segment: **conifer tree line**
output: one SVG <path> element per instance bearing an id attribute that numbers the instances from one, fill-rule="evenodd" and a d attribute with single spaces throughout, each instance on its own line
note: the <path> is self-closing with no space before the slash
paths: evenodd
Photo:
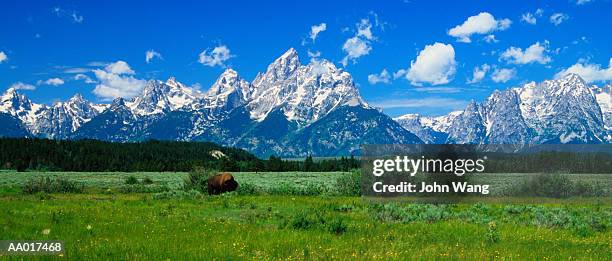
<path id="1" fill-rule="evenodd" d="M 225 147 L 209 142 L 194 142 L 160 141 L 153 140 L 134 143 L 116 143 L 93 140 L 60 140 L 20 138 L 0 138 L 0 169 L 23 171 L 88 171 L 92 172 L 113 171 L 151 171 L 155 172 L 172 171 L 189 171 L 197 167 L 222 171 L 252 171 L 256 172 L 275 171 L 304 171 L 308 172 L 323 171 L 348 171 L 359 167 L 359 161 L 353 157 L 345 157 L 315 160 L 311 156 L 298 160 L 285 160 L 279 157 L 271 156 L 266 159 L 261 159 L 242 149 Z M 215 152 L 219 150 L 222 154 Z"/>

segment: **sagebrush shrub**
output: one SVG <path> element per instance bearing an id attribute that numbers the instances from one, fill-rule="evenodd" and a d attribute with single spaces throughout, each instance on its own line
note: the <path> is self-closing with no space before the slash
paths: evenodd
<path id="1" fill-rule="evenodd" d="M 29 179 L 22 187 L 22 191 L 26 194 L 34 194 L 39 192 L 48 193 L 81 193 L 83 190 L 83 185 L 79 183 L 68 180 L 60 177 L 53 179 L 49 177 L 42 177 L 35 179 Z"/>

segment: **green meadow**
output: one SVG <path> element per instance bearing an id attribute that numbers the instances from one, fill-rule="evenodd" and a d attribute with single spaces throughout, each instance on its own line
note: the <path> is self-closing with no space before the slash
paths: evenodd
<path id="1" fill-rule="evenodd" d="M 352 259 L 375 260 L 436 259 L 538 259 L 607 260 L 612 256 L 612 206 L 609 201 L 590 198 L 549 199 L 537 204 L 495 202 L 444 204 L 418 204 L 407 202 L 378 202 L 355 196 L 345 196 L 338 192 L 345 173 L 235 173 L 236 181 L 250 189 L 214 196 L 181 189 L 188 173 L 49 173 L 0 171 L 0 240 L 10 239 L 33 240 L 45 239 L 64 240 L 65 252 L 60 256 L 31 256 L 27 258 L 88 260 L 95 259 L 161 260 L 172 259 L 297 259 Z M 22 187 L 31 180 L 48 176 L 59 177 L 83 185 L 79 192 L 25 194 Z M 507 183 L 512 179 L 510 173 L 490 176 L 496 182 Z M 594 183 L 606 182 L 599 175 L 582 177 Z M 138 184 L 127 184 L 130 176 L 136 177 Z M 24 256 L 8 256 L 4 258 L 20 260 Z"/>

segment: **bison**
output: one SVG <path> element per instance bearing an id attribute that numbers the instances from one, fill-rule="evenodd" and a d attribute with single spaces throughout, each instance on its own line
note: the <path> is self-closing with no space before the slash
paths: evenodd
<path id="1" fill-rule="evenodd" d="M 225 192 L 235 191 L 239 185 L 232 175 L 229 173 L 221 173 L 216 175 L 212 176 L 208 179 L 208 191 L 209 195 L 218 195 Z"/>

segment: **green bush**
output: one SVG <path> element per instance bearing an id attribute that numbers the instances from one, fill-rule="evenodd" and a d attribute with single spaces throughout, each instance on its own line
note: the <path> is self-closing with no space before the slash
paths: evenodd
<path id="1" fill-rule="evenodd" d="M 544 197 L 563 198 L 574 196 L 604 196 L 609 195 L 606 186 L 598 183 L 592 184 L 580 180 L 572 182 L 566 175 L 555 173 L 547 173 L 543 174 L 535 174 L 524 182 L 519 184 L 514 190 L 514 195 Z"/>
<path id="2" fill-rule="evenodd" d="M 138 179 L 135 176 L 132 175 L 128 176 L 125 180 L 125 184 L 128 185 L 134 185 L 139 183 Z"/>
<path id="3" fill-rule="evenodd" d="M 348 196 L 359 196 L 361 192 L 361 174 L 359 170 L 353 170 L 349 172 L 341 174 L 336 180 L 336 185 L 335 187 L 339 195 Z"/>
<path id="4" fill-rule="evenodd" d="M 261 194 L 261 188 L 257 187 L 257 186 L 250 183 L 240 183 L 236 191 L 238 195 L 257 195 Z"/>
<path id="5" fill-rule="evenodd" d="M 330 233 L 337 234 L 337 235 L 345 233 L 348 229 L 348 227 L 347 225 L 342 218 L 336 217 L 328 224 L 327 228 Z"/>
<path id="6" fill-rule="evenodd" d="M 292 219 L 289 225 L 294 229 L 309 229 L 317 227 L 325 224 L 325 220 L 322 215 L 318 211 L 314 211 L 304 210 L 295 215 Z"/>
<path id="7" fill-rule="evenodd" d="M 568 177 L 561 174 L 553 173 L 546 173 L 544 174 L 537 174 L 525 181 L 520 188 L 518 192 L 522 195 L 544 197 L 563 198 L 571 195 L 572 188 L 572 184 Z"/>
<path id="8" fill-rule="evenodd" d="M 22 187 L 23 193 L 28 194 L 35 194 L 39 192 L 48 193 L 79 193 L 83 192 L 83 185 L 81 184 L 58 177 L 59 178 L 52 179 L 49 177 L 42 177 L 35 179 L 29 179 Z"/>
<path id="9" fill-rule="evenodd" d="M 191 190 L 195 190 L 199 191 L 203 193 L 208 193 L 208 178 L 216 174 L 218 171 L 208 170 L 197 166 L 194 170 L 190 171 L 188 177 L 184 180 L 183 185 L 183 190 L 187 191 Z"/>
<path id="10" fill-rule="evenodd" d="M 149 177 L 145 177 L 142 181 L 143 184 L 146 185 L 150 185 L 154 183 L 154 181 Z"/>

